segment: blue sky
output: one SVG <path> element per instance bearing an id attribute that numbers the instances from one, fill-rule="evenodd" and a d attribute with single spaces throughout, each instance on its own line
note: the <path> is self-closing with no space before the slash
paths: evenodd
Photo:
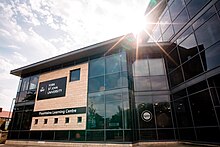
<path id="1" fill-rule="evenodd" d="M 0 107 L 6 110 L 10 110 L 11 101 L 16 95 L 19 78 L 9 74 L 11 70 L 57 55 L 64 53 L 86 46 L 109 39 L 131 32 L 138 18 L 143 15 L 148 3 L 148 0 L 73 0 L 0 0 L 0 79 Z"/>

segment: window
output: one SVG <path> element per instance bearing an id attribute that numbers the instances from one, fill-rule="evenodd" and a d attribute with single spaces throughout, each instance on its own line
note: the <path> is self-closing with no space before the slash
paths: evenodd
<path id="1" fill-rule="evenodd" d="M 65 119 L 65 123 L 69 123 L 69 117 L 66 117 Z"/>
<path id="2" fill-rule="evenodd" d="M 44 119 L 44 124 L 47 124 L 48 120 L 49 119 Z"/>
<path id="3" fill-rule="evenodd" d="M 77 117 L 77 123 L 82 123 L 82 117 Z"/>
<path id="4" fill-rule="evenodd" d="M 35 123 L 33 124 L 38 124 L 38 119 L 35 119 Z"/>
<path id="5" fill-rule="evenodd" d="M 78 69 L 70 71 L 70 81 L 75 81 L 80 80 L 80 69 Z"/>
<path id="6" fill-rule="evenodd" d="M 57 124 L 58 122 L 58 118 L 54 118 L 54 124 Z"/>

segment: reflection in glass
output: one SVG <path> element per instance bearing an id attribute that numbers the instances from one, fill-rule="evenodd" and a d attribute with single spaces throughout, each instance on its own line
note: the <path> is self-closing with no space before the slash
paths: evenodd
<path id="1" fill-rule="evenodd" d="M 218 15 L 215 15 L 205 23 L 195 31 L 196 36 L 197 38 L 198 44 L 199 46 L 203 46 L 203 48 L 207 48 L 216 42 L 220 40 L 220 28 L 219 26 L 220 22 L 218 17 L 216 16 Z"/>
<path id="2" fill-rule="evenodd" d="M 185 77 L 186 81 L 187 80 L 203 72 L 203 69 L 201 61 L 199 55 L 197 55 L 197 56 L 188 61 L 184 64 L 183 65 L 183 69 Z"/>
<path id="3" fill-rule="evenodd" d="M 120 63 L 120 55 L 118 54 L 114 55 L 111 56 L 107 57 L 106 58 L 106 74 L 113 73 L 121 71 L 120 66 L 121 68 Z"/>
<path id="4" fill-rule="evenodd" d="M 110 102 L 106 103 L 106 128 L 109 129 L 121 129 L 123 128 L 122 123 L 122 111 L 123 111 L 122 107 L 122 103 L 121 101 L 117 101 L 115 102 Z"/>
<path id="5" fill-rule="evenodd" d="M 175 33 L 177 33 L 187 22 L 189 18 L 188 19 L 188 15 L 185 8 L 184 10 L 183 8 L 183 10 L 179 15 L 174 21 L 173 24 Z"/>
<path id="6" fill-rule="evenodd" d="M 170 38 L 173 36 L 174 32 L 171 24 L 165 32 L 164 31 L 163 37 L 163 41 L 170 41 Z"/>
<path id="7" fill-rule="evenodd" d="M 105 90 L 104 83 L 104 76 L 99 76 L 101 77 L 91 78 L 89 80 L 89 92 L 93 92 L 104 91 Z"/>
<path id="8" fill-rule="evenodd" d="M 89 66 L 89 77 L 99 76 L 100 75 L 104 75 L 105 62 L 104 58 L 98 58 L 100 59 L 92 60 L 90 61 Z"/>
<path id="9" fill-rule="evenodd" d="M 166 30 L 171 23 L 170 14 L 169 16 L 169 12 L 168 9 L 162 17 L 160 21 L 160 25 L 161 27 L 162 33 Z"/>
<path id="10" fill-rule="evenodd" d="M 149 59 L 150 74 L 151 75 L 165 75 L 165 73 L 163 63 L 163 59 L 159 58 L 157 59 Z"/>
<path id="11" fill-rule="evenodd" d="M 134 87 L 135 91 L 143 91 L 150 90 L 151 89 L 150 82 L 150 78 L 148 77 L 135 77 L 134 80 Z"/>
<path id="12" fill-rule="evenodd" d="M 87 135 L 86 140 L 89 141 L 104 141 L 104 131 L 87 131 Z"/>
<path id="13" fill-rule="evenodd" d="M 170 12 L 172 20 L 174 20 L 184 7 L 185 6 L 184 1 L 185 0 L 176 0 L 171 4 L 170 8 Z"/>
<path id="14" fill-rule="evenodd" d="M 104 102 L 103 104 L 99 104 L 91 103 L 90 105 L 89 103 L 88 110 L 88 114 L 87 129 L 103 129 L 104 127 L 104 110 L 105 112 L 104 106 Z"/>
<path id="15" fill-rule="evenodd" d="M 30 78 L 28 77 L 26 78 L 25 78 L 22 80 L 21 91 L 25 91 L 28 90 L 29 82 Z"/>
<path id="16" fill-rule="evenodd" d="M 170 81 L 171 87 L 173 87 L 183 82 L 183 75 L 181 69 L 181 67 L 177 68 L 176 70 L 169 74 Z"/>
<path id="17" fill-rule="evenodd" d="M 207 20 L 214 14 L 215 14 L 215 9 L 216 8 L 212 7 L 207 11 L 204 13 L 206 14 L 204 14 L 193 24 L 193 28 L 196 29 Z"/>
<path id="18" fill-rule="evenodd" d="M 189 98 L 193 115 L 194 121 L 195 126 L 209 126 L 216 125 L 217 123 L 215 115 L 214 110 L 211 99 L 210 95 L 208 90 L 206 90 L 199 93 L 189 96 Z"/>
<path id="19" fill-rule="evenodd" d="M 153 76 L 155 77 L 151 77 L 151 82 L 152 90 L 164 90 L 168 89 L 167 84 L 167 80 L 165 76 Z"/>
<path id="20" fill-rule="evenodd" d="M 106 141 L 115 141 L 116 142 L 123 141 L 123 132 L 120 130 L 117 130 L 113 131 L 106 131 Z"/>
<path id="21" fill-rule="evenodd" d="M 171 111 L 171 107 L 169 102 L 170 100 L 169 96 L 165 95 L 158 95 L 153 97 L 154 105 L 156 116 L 157 127 L 160 128 L 165 128 L 172 127 Z"/>
<path id="22" fill-rule="evenodd" d="M 174 107 L 176 114 L 177 119 L 178 127 L 191 127 L 192 125 L 192 120 L 189 106 L 188 99 L 186 98 L 181 99 L 176 101 L 174 101 Z"/>
<path id="23" fill-rule="evenodd" d="M 144 60 L 136 60 L 133 65 L 133 70 L 134 74 L 132 75 L 137 76 L 148 76 L 149 75 L 149 71 L 148 60 L 146 59 Z"/>
<path id="24" fill-rule="evenodd" d="M 30 83 L 29 90 L 36 89 L 37 89 L 38 81 L 38 76 L 32 76 L 30 79 Z"/>
<path id="25" fill-rule="evenodd" d="M 120 73 L 115 73 L 117 74 L 106 75 L 105 82 L 105 86 L 106 90 L 112 89 L 119 88 L 122 86 L 122 82 L 120 77 Z"/>
<path id="26" fill-rule="evenodd" d="M 194 34 L 191 34 L 188 38 L 183 41 L 178 47 L 182 63 L 188 60 L 192 57 L 198 53 L 198 51 L 197 46 Z"/>
<path id="27" fill-rule="evenodd" d="M 202 60 L 205 70 L 209 70 L 214 68 L 220 65 L 220 52 L 219 50 L 220 42 L 217 43 L 201 53 L 201 56 Z"/>
<path id="28" fill-rule="evenodd" d="M 189 14 L 191 18 L 206 4 L 209 0 L 198 0 L 200 1 L 196 0 L 192 0 L 187 6 Z"/>
<path id="29" fill-rule="evenodd" d="M 171 60 L 168 58 L 166 58 L 167 63 L 168 67 L 168 70 L 169 72 L 173 70 L 178 67 L 178 66 L 180 63 L 178 52 L 176 47 L 170 54 L 170 56 L 175 62 L 175 63 Z"/>

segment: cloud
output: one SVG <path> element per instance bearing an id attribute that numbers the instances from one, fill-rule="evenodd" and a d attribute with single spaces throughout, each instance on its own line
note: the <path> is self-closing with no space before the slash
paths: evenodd
<path id="1" fill-rule="evenodd" d="M 9 74 L 10 70 L 29 64 L 57 55 L 99 42 L 119 36 L 129 32 L 130 31 L 128 27 L 135 14 L 143 14 L 147 5 L 145 0 L 132 0 L 128 2 L 127 0 L 92 0 L 94 1 L 86 0 L 29 0 L 25 1 L 1 0 L 0 3 L 0 38 L 1 42 L 0 49 L 0 85 L 5 85 L 0 87 L 1 91 L 0 92 L 1 96 L 0 101 L 6 101 L 8 102 L 4 102 L 4 107 L 10 107 L 5 105 L 10 103 L 6 100 L 12 98 L 16 92 L 19 78 Z M 3 105 L 1 102 L 0 106 Z"/>

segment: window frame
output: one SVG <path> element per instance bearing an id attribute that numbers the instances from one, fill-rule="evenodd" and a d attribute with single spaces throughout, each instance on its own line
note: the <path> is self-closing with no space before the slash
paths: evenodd
<path id="1" fill-rule="evenodd" d="M 70 70 L 70 73 L 69 82 L 79 81 L 80 80 L 81 68 L 76 68 L 78 69 Z M 79 76 L 75 79 L 76 78 L 72 79 L 72 72 L 76 72 L 79 71 Z M 78 74 L 78 73 L 77 72 L 77 74 Z"/>

